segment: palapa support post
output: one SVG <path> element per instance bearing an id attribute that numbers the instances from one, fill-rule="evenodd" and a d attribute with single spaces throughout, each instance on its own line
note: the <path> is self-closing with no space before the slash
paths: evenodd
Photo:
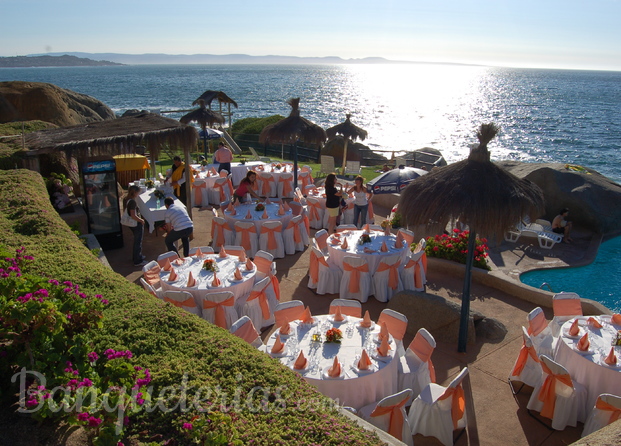
<path id="1" fill-rule="evenodd" d="M 294 144 L 293 161 L 294 188 L 294 191 L 298 186 L 298 141 L 297 138 Z"/>
<path id="2" fill-rule="evenodd" d="M 191 174 L 190 157 L 190 151 L 189 147 L 186 143 L 184 146 L 185 170 L 184 168 L 185 180 L 184 186 L 186 190 L 186 198 L 187 202 L 186 207 L 188 215 L 192 220 L 192 201 L 191 180 L 192 172 Z"/>
<path id="3" fill-rule="evenodd" d="M 474 252 L 476 244 L 476 231 L 470 228 L 468 243 L 468 248 L 463 289 L 458 342 L 458 352 L 465 353 L 468 339 L 468 330 L 470 307 L 470 293 L 472 269 L 474 256 Z"/>

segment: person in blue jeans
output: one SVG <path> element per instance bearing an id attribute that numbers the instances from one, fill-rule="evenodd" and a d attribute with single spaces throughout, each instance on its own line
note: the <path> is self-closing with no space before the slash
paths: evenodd
<path id="1" fill-rule="evenodd" d="M 133 185 L 128 188 L 127 194 L 124 200 L 124 212 L 128 212 L 129 216 L 137 222 L 137 225 L 133 227 L 129 227 L 133 234 L 133 244 L 132 255 L 134 266 L 142 266 L 146 264 L 145 260 L 145 256 L 142 255 L 142 243 L 144 228 L 144 221 L 139 212 L 135 199 L 140 193 L 140 187 Z"/>
<path id="2" fill-rule="evenodd" d="M 175 203 L 174 198 L 167 197 L 164 202 L 166 209 L 165 218 L 166 228 L 168 232 L 165 238 L 165 243 L 168 251 L 178 252 L 174 244 L 177 240 L 181 239 L 183 247 L 183 256 L 188 258 L 189 252 L 189 238 L 193 232 L 193 223 L 189 216 L 185 207 L 179 202 Z"/>
<path id="3" fill-rule="evenodd" d="M 365 225 L 368 213 L 368 209 L 369 201 L 372 195 L 363 183 L 364 179 L 362 176 L 358 175 L 354 181 L 354 186 L 348 190 L 348 194 L 354 196 L 354 218 L 353 222 L 359 230 Z"/>

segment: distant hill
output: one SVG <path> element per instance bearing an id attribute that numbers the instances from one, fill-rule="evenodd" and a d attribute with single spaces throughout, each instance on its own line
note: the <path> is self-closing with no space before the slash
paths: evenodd
<path id="1" fill-rule="evenodd" d="M 78 57 L 74 55 L 65 54 L 59 55 L 51 55 L 40 55 L 8 57 L 0 57 L 0 68 L 13 67 L 64 67 L 87 66 L 105 66 L 122 65 L 121 63 L 104 60 L 94 60 L 87 58 Z"/>

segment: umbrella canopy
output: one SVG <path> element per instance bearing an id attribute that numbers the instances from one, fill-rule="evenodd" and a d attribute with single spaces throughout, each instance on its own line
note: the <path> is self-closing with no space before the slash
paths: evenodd
<path id="1" fill-rule="evenodd" d="M 359 138 L 362 142 L 367 136 L 367 131 L 351 123 L 350 119 L 352 114 L 346 114 L 346 120 L 343 122 L 327 129 L 326 132 L 328 138 L 332 139 L 337 135 L 341 135 L 344 137 L 343 160 L 343 172 L 345 172 L 347 157 L 347 148 L 349 140 L 355 141 Z"/>
<path id="2" fill-rule="evenodd" d="M 216 112 L 206 108 L 204 99 L 198 99 L 199 108 L 181 117 L 179 121 L 184 124 L 188 124 L 191 122 L 197 122 L 201 127 L 203 134 L 203 140 L 205 155 L 207 152 L 207 127 L 212 126 L 217 123 L 223 124 L 225 121 L 222 115 Z"/>
<path id="3" fill-rule="evenodd" d="M 428 174 L 428 172 L 422 169 L 407 167 L 403 167 L 388 171 L 371 180 L 367 184 L 368 191 L 375 194 L 394 193 L 400 193 L 404 189 L 415 179 L 421 176 Z"/>
<path id="4" fill-rule="evenodd" d="M 220 104 L 225 103 L 233 105 L 236 108 L 238 108 L 238 104 L 232 99 L 222 91 L 217 91 L 207 90 L 192 103 L 193 106 L 199 104 L 199 101 L 202 100 L 210 107 L 213 100 L 217 99 Z"/>
<path id="5" fill-rule="evenodd" d="M 223 132 L 210 128 L 206 128 L 205 130 L 201 130 L 199 133 L 199 137 L 201 138 L 212 139 L 218 139 L 222 137 L 223 136 Z"/>
<path id="6" fill-rule="evenodd" d="M 322 144 L 327 138 L 326 133 L 323 128 L 300 116 L 299 107 L 299 98 L 288 99 L 288 103 L 292 108 L 289 116 L 273 124 L 266 126 L 258 137 L 261 144 L 273 143 L 294 144 L 294 187 L 297 187 L 297 145 L 298 141 L 307 143 Z"/>
<path id="7" fill-rule="evenodd" d="M 452 218 L 468 225 L 470 229 L 464 286 L 458 348 L 461 353 L 466 351 L 469 312 L 471 272 L 477 231 L 481 236 L 490 236 L 503 233 L 527 215 L 533 220 L 540 216 L 544 211 L 544 198 L 541 189 L 532 182 L 517 177 L 491 162 L 487 145 L 500 130 L 494 123 L 481 125 L 477 133 L 480 145 L 471 151 L 468 159 L 447 166 L 434 169 L 428 174 L 413 181 L 402 193 L 399 204 L 399 210 L 407 225 L 426 225 L 431 221 L 445 224 Z"/>

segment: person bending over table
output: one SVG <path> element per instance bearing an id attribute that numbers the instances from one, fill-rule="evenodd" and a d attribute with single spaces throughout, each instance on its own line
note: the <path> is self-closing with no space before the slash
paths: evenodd
<path id="1" fill-rule="evenodd" d="M 230 175 L 231 171 L 231 163 L 233 159 L 233 155 L 230 149 L 222 142 L 220 142 L 218 148 L 215 153 L 214 157 L 216 162 L 219 163 L 218 172 L 222 170 L 226 170 Z"/>
<path id="2" fill-rule="evenodd" d="M 569 208 L 563 208 L 556 217 L 552 220 L 552 231 L 556 233 L 564 235 L 564 240 L 567 244 L 574 240 L 570 237 L 570 233 L 572 228 L 572 222 L 565 220 L 569 213 Z"/>
<path id="3" fill-rule="evenodd" d="M 189 252 L 189 238 L 193 232 L 193 224 L 186 210 L 183 206 L 174 203 L 174 199 L 167 197 L 164 202 L 166 209 L 165 217 L 166 229 L 168 232 L 165 238 L 165 243 L 168 251 L 178 252 L 174 244 L 177 240 L 181 239 L 183 247 L 183 256 L 188 258 Z"/>
<path id="4" fill-rule="evenodd" d="M 249 170 L 246 175 L 245 179 L 242 179 L 237 189 L 235 190 L 233 198 L 233 204 L 238 200 L 241 204 L 245 199 L 245 195 L 248 194 L 257 199 L 261 199 L 252 188 L 252 185 L 255 183 L 257 175 L 255 171 Z"/>
<path id="5" fill-rule="evenodd" d="M 336 226 L 336 221 L 339 214 L 341 196 L 342 198 L 343 188 L 341 184 L 339 184 L 340 190 L 336 189 L 336 173 L 331 173 L 327 175 L 324 185 L 326 196 L 326 210 L 328 213 L 328 234 L 332 234 L 335 230 Z"/>

